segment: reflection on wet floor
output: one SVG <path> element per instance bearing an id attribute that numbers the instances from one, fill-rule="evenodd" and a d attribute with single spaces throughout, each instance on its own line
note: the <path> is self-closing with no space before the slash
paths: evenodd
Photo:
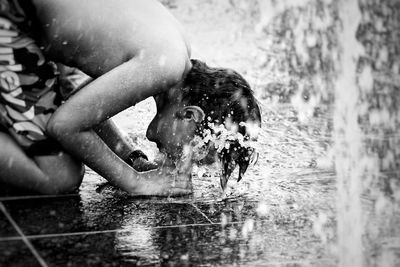
<path id="1" fill-rule="evenodd" d="M 260 181 L 250 179 L 249 185 L 238 184 L 234 181 L 231 186 L 245 186 L 248 191 L 244 194 L 234 195 L 225 199 L 219 198 L 218 178 L 211 182 L 212 176 L 194 177 L 197 185 L 194 196 L 168 199 L 152 198 L 142 199 L 132 198 L 110 186 L 106 187 L 98 194 L 95 189 L 105 181 L 89 170 L 80 191 L 74 195 L 55 197 L 8 197 L 3 195 L 0 200 L 6 211 L 13 219 L 24 235 L 19 235 L 7 219 L 0 213 L 0 245 L 1 249 L 0 265 L 38 265 L 38 261 L 27 247 L 26 241 L 49 266 L 65 265 L 78 266 L 86 265 L 117 266 L 148 265 L 183 266 L 205 266 L 226 265 L 255 266 L 336 266 L 337 260 L 335 253 L 336 230 L 335 207 L 335 176 L 332 171 L 312 169 L 296 169 L 291 172 L 271 171 Z M 392 240 L 386 240 L 388 247 L 392 246 L 394 250 L 398 244 Z M 372 202 L 365 199 L 365 207 L 370 207 Z M 209 186 L 215 182 L 215 189 Z"/>
<path id="2" fill-rule="evenodd" d="M 302 172 L 286 177 L 268 178 L 271 182 L 262 195 L 232 197 L 224 200 L 214 198 L 214 194 L 219 193 L 219 188 L 209 192 L 209 196 L 166 199 L 155 198 L 143 199 L 131 198 L 124 193 L 111 187 L 107 187 L 98 194 L 94 189 L 102 184 L 103 180 L 89 170 L 79 194 L 74 195 L 49 198 L 45 197 L 23 198 L 4 196 L 0 199 L 7 213 L 11 216 L 22 232 L 23 236 L 18 235 L 4 216 L 0 217 L 1 233 L 0 242 L 1 250 L 0 265 L 39 264 L 24 242 L 28 242 L 49 266 L 68 265 L 76 266 L 89 265 L 118 266 L 145 265 L 189 266 L 240 265 L 248 266 L 272 264 L 295 265 L 335 266 L 335 260 L 319 237 L 314 233 L 313 224 L 319 207 L 324 207 L 325 212 L 332 209 L 333 203 L 328 203 L 329 198 L 322 199 L 312 194 L 301 194 L 300 186 L 309 187 L 313 184 L 321 188 L 320 192 L 332 191 L 334 177 L 332 173 L 312 171 Z M 322 180 L 320 184 L 311 182 L 317 177 Z M 207 190 L 207 183 L 197 190 Z M 291 193 L 299 194 L 288 198 Z M 301 195 L 301 199 L 293 200 Z"/>
<path id="3" fill-rule="evenodd" d="M 210 266 L 221 265 L 260 266 L 336 266 L 338 261 L 337 249 L 336 186 L 336 176 L 328 154 L 329 136 L 316 135 L 312 129 L 319 128 L 316 123 L 305 128 L 298 128 L 302 134 L 288 132 L 291 126 L 270 122 L 271 133 L 260 136 L 260 146 L 265 150 L 260 155 L 259 163 L 251 167 L 242 181 L 238 183 L 234 180 L 228 182 L 228 194 L 222 195 L 217 174 L 210 171 L 197 169 L 193 174 L 194 192 L 191 196 L 180 198 L 132 198 L 125 193 L 108 185 L 104 186 L 104 180 L 88 169 L 83 184 L 78 192 L 63 196 L 33 196 L 0 189 L 0 203 L 5 209 L 0 215 L 0 266 L 25 265 L 34 266 L 44 262 L 50 266 L 67 265 L 75 266 L 90 265 L 113 266 L 151 265 L 174 266 Z M 366 194 L 362 199 L 363 208 L 370 219 L 368 231 L 375 232 L 382 228 L 373 212 L 376 201 Z M 383 236 L 381 240 L 382 246 L 376 248 L 380 257 L 396 255 L 400 242 L 394 237 Z M 263 110 L 277 119 L 282 121 L 289 112 L 289 107 L 284 105 L 279 108 Z M 291 146 L 279 145 L 283 138 L 290 143 L 295 137 L 298 143 L 294 152 Z M 389 172 L 379 174 L 383 177 L 398 175 Z M 13 220 L 13 224 L 5 217 L 5 213 Z M 387 224 L 397 225 L 393 221 Z"/>
<path id="4" fill-rule="evenodd" d="M 233 265 L 253 266 L 257 265 L 310 266 L 335 266 L 337 261 L 335 254 L 335 186 L 336 178 L 331 166 L 326 163 L 322 169 L 308 163 L 324 155 L 316 145 L 319 141 L 310 137 L 296 136 L 297 140 L 303 144 L 292 151 L 290 146 L 279 146 L 279 152 L 274 150 L 277 146 L 270 143 L 270 139 L 290 138 L 296 135 L 278 135 L 286 126 L 271 123 L 270 129 L 276 129 L 276 135 L 265 135 L 260 138 L 260 146 L 265 148 L 257 165 L 251 167 L 242 181 L 238 183 L 234 180 L 228 182 L 229 195 L 222 195 L 217 174 L 199 170 L 193 174 L 194 195 L 182 198 L 133 198 L 109 185 L 103 186 L 105 181 L 89 169 L 79 192 L 67 196 L 49 197 L 12 196 L 10 192 L 3 192 L 0 201 L 23 234 L 19 235 L 6 218 L 0 217 L 1 234 L 0 241 L 1 250 L 0 265 L 10 265 L 25 262 L 34 264 L 44 262 L 51 266 L 66 265 L 78 266 L 82 265 L 125 266 L 140 265 L 196 266 Z M 283 119 L 287 111 L 281 107 L 282 116 L 277 118 Z M 265 164 L 267 157 L 272 164 Z M 273 112 L 269 109 L 263 112 Z M 34 255 L 39 255 L 40 261 Z"/>

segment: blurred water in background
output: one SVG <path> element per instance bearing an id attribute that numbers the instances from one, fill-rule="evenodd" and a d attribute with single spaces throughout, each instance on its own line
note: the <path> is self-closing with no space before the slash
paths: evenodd
<path id="1" fill-rule="evenodd" d="M 285 57 L 279 57 L 287 69 L 294 69 L 287 72 L 289 81 L 283 87 L 294 91 L 290 99 L 300 114 L 299 119 L 306 117 L 319 105 L 323 103 L 328 106 L 333 103 L 333 125 L 334 159 L 337 178 L 337 218 L 338 252 L 340 266 L 398 266 L 400 237 L 399 198 L 399 105 L 400 21 L 400 2 L 395 1 L 306 1 L 302 3 L 295 1 L 280 2 L 278 9 L 284 12 L 281 16 L 285 37 L 293 38 Z"/>
<path id="2" fill-rule="evenodd" d="M 366 1 L 308 1 L 301 3 L 287 0 L 282 17 L 283 23 L 288 23 L 283 34 L 293 39 L 286 57 L 280 57 L 294 71 L 288 72 L 289 82 L 283 87 L 293 89 L 294 95 L 290 99 L 300 113 L 315 112 L 315 106 L 325 102 L 327 106 L 333 102 L 334 156 L 337 179 L 337 225 L 339 266 L 398 266 L 399 262 L 400 221 L 399 216 L 399 106 L 399 63 L 400 3 L 396 1 Z"/>
<path id="3" fill-rule="evenodd" d="M 399 215 L 400 191 L 400 135 L 399 131 L 400 113 L 400 2 L 395 0 L 374 0 L 348 1 L 314 0 L 309 1 L 287 0 L 283 1 L 263 0 L 244 1 L 232 0 L 228 1 L 208 1 L 211 6 L 225 6 L 216 10 L 231 14 L 230 26 L 221 28 L 226 32 L 215 33 L 215 42 L 231 42 L 233 48 L 238 40 L 247 46 L 246 54 L 250 62 L 238 66 L 252 82 L 265 110 L 265 105 L 272 107 L 274 103 L 289 103 L 296 111 L 295 118 L 305 125 L 312 124 L 323 115 L 326 121 L 319 125 L 319 136 L 329 138 L 323 155 L 334 162 L 337 178 L 337 252 L 341 266 L 398 266 L 400 262 L 400 219 Z M 214 60 L 223 65 L 224 50 Z M 262 128 L 267 135 L 270 129 L 265 122 Z M 182 8 L 180 1 L 168 1 L 175 4 Z M 202 11 L 207 22 L 207 11 Z M 201 55 L 205 51 L 198 51 L 194 51 Z M 232 34 L 228 37 L 226 30 Z"/>

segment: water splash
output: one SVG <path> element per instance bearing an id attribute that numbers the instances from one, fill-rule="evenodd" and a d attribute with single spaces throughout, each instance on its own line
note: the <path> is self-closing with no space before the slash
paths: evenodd
<path id="1" fill-rule="evenodd" d="M 304 124 L 315 118 L 315 111 L 319 108 L 325 109 L 333 103 L 334 143 L 333 155 L 337 177 L 338 243 L 337 251 L 341 266 L 356 266 L 373 265 L 375 260 L 373 255 L 389 253 L 382 246 L 382 241 L 388 233 L 398 233 L 395 216 L 396 206 L 391 199 L 396 199 L 398 187 L 395 177 L 399 167 L 398 132 L 398 93 L 399 77 L 398 48 L 398 35 L 392 33 L 398 29 L 399 21 L 399 5 L 396 1 L 384 0 L 372 1 L 368 0 L 347 2 L 343 1 L 262 1 L 265 10 L 261 12 L 262 18 L 257 26 L 262 37 L 260 44 L 267 53 L 264 63 L 267 83 L 261 96 L 266 99 L 271 91 L 272 95 L 282 93 L 285 97 L 279 98 L 280 102 L 289 102 L 296 108 L 298 120 Z M 365 200 L 375 202 L 376 214 L 370 213 L 364 206 Z M 379 258 L 375 264 L 392 265 L 394 261 L 384 262 Z"/>

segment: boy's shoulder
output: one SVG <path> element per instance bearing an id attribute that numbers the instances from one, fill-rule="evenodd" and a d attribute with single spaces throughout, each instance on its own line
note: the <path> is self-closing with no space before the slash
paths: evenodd
<path id="1" fill-rule="evenodd" d="M 188 43 L 180 26 L 170 12 L 157 1 L 153 0 L 117 0 L 113 1 L 105 0 L 88 1 L 74 0 L 31 0 L 36 4 L 37 18 L 43 30 L 40 36 L 45 46 L 49 47 L 48 52 L 51 57 L 56 57 L 56 62 L 66 57 L 78 62 L 62 62 L 82 69 L 90 75 L 91 70 L 84 70 L 84 64 L 90 68 L 100 67 L 105 71 L 112 69 L 128 59 L 137 56 L 156 54 L 156 52 L 172 55 L 188 54 L 190 50 Z M 85 59 L 91 59 L 91 62 L 80 62 Z M 104 58 L 108 58 L 106 64 Z"/>

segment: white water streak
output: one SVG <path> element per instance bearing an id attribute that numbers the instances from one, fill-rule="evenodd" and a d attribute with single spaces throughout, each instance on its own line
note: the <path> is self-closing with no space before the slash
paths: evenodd
<path id="1" fill-rule="evenodd" d="M 340 10 L 343 26 L 340 38 L 342 47 L 340 67 L 341 73 L 336 83 L 335 96 L 334 127 L 335 139 L 335 164 L 337 175 L 337 184 L 338 240 L 339 266 L 350 266 L 354 267 L 363 266 L 363 250 L 362 241 L 363 229 L 361 200 L 362 186 L 362 176 L 363 170 L 358 161 L 361 157 L 362 147 L 361 139 L 362 139 L 360 127 L 358 123 L 358 116 L 359 112 L 357 103 L 359 99 L 359 89 L 356 83 L 356 61 L 362 52 L 362 48 L 355 37 L 356 32 L 361 16 L 357 1 L 350 1 L 342 0 L 340 4 Z"/>

